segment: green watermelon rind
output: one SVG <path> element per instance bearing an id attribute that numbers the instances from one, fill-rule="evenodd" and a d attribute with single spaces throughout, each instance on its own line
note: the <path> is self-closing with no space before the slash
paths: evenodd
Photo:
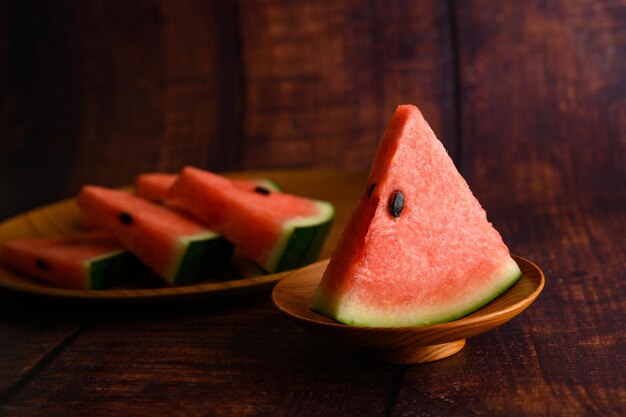
<path id="1" fill-rule="evenodd" d="M 178 250 L 173 258 L 173 266 L 169 275 L 175 278 L 167 280 L 174 285 L 189 285 L 205 279 L 229 258 L 234 250 L 234 246 L 217 234 L 210 232 L 188 237 L 181 238 Z M 127 282 L 135 276 L 149 274 L 149 269 L 137 258 L 129 252 L 124 250 L 119 250 L 84 261 L 87 289 L 94 290 L 108 289 L 119 286 Z"/>
<path id="2" fill-rule="evenodd" d="M 134 255 L 127 251 L 123 250 L 119 250 L 90 259 L 85 262 L 85 274 L 87 278 L 86 283 L 89 290 L 100 290 L 107 289 L 119 286 L 129 281 L 134 276 L 138 274 L 145 273 L 147 269 Z"/>
<path id="3" fill-rule="evenodd" d="M 231 257 L 234 251 L 234 246 L 221 236 L 217 235 L 213 238 L 190 241 L 184 256 L 173 281 L 173 285 L 189 285 L 208 278 L 225 264 Z"/>
<path id="4" fill-rule="evenodd" d="M 171 265 L 168 272 L 164 278 L 173 285 L 189 285 L 205 279 L 209 277 L 211 272 L 215 272 L 222 265 L 226 264 L 234 250 L 233 245 L 221 236 L 211 231 L 207 231 L 194 235 L 180 237 L 178 243 L 176 250 L 171 259 Z"/>
<path id="5" fill-rule="evenodd" d="M 514 285 L 523 275 L 516 262 L 511 257 L 502 269 L 501 278 L 497 280 L 498 284 L 490 287 L 489 291 L 484 291 L 480 297 L 464 303 L 468 305 L 457 309 L 451 308 L 439 315 L 433 315 L 425 320 L 422 316 L 413 320 L 389 318 L 387 313 L 377 313 L 366 306 L 345 309 L 341 312 L 337 312 L 335 307 L 337 303 L 332 301 L 323 294 L 317 294 L 311 306 L 312 310 L 320 314 L 333 318 L 337 321 L 348 325 L 360 327 L 408 327 L 438 324 L 453 321 L 469 314 L 488 304 Z M 351 310 L 350 314 L 345 314 L 345 310 Z M 360 314 L 355 312 L 361 310 Z"/>
<path id="6" fill-rule="evenodd" d="M 335 214 L 335 207 L 330 203 L 322 201 L 313 201 L 318 208 L 318 214 L 306 217 L 299 217 L 291 220 L 284 223 L 280 239 L 265 264 L 261 265 L 267 272 L 279 272 L 298 268 L 308 264 L 314 262 L 317 258 L 332 224 Z"/>

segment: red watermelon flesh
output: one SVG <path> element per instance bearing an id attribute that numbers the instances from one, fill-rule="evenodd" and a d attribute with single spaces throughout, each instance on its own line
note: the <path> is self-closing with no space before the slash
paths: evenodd
<path id="1" fill-rule="evenodd" d="M 137 176 L 135 183 L 136 194 L 140 197 L 152 201 L 163 202 L 169 198 L 169 190 L 178 177 L 177 174 L 161 173 L 145 173 Z"/>
<path id="2" fill-rule="evenodd" d="M 277 192 L 246 187 L 242 187 L 237 183 L 216 174 L 186 166 L 172 188 L 172 194 L 177 201 L 199 219 L 233 243 L 247 256 L 269 272 L 296 267 L 316 257 L 327 232 L 334 214 L 334 208 L 328 203 Z"/>
<path id="3" fill-rule="evenodd" d="M 486 214 L 418 109 L 405 104 L 397 109 L 387 127 L 373 163 L 367 186 L 332 256 L 312 304 L 314 310 L 344 323 L 362 326 L 403 326 L 422 325 L 449 321 L 471 312 L 490 301 L 509 287 L 522 275 L 499 234 L 487 220 Z M 404 201 L 401 205 L 399 193 Z"/>
<path id="4" fill-rule="evenodd" d="M 92 232 L 68 236 L 18 239 L 4 242 L 0 253 L 0 257 L 4 265 L 58 287 L 73 289 L 96 289 L 109 287 L 118 283 L 125 273 L 124 269 L 131 266 L 134 261 L 131 256 L 115 239 L 111 234 L 101 231 Z M 112 270 L 111 265 L 116 266 Z"/>
<path id="5" fill-rule="evenodd" d="M 138 175 L 136 181 L 136 194 L 140 197 L 149 200 L 159 202 L 163 202 L 172 198 L 170 194 L 170 189 L 178 178 L 178 174 L 160 173 L 146 173 Z M 239 188 L 246 191 L 252 191 L 257 187 L 263 187 L 271 191 L 279 191 L 277 185 L 270 180 L 262 179 L 243 180 L 229 179 L 235 187 Z"/>
<path id="6" fill-rule="evenodd" d="M 195 243 L 209 242 L 223 239 L 218 235 L 193 219 L 164 207 L 134 196 L 122 191 L 113 190 L 95 186 L 84 186 L 77 200 L 79 206 L 84 213 L 100 227 L 113 233 L 119 242 L 134 254 L 156 273 L 173 284 L 193 282 L 204 277 L 195 275 L 205 273 L 208 265 L 193 257 L 203 267 L 203 271 L 194 271 L 193 267 L 186 264 L 188 252 Z M 220 254 L 213 254 L 217 260 L 227 252 L 225 246 L 218 242 L 209 249 Z M 186 275 L 181 277 L 182 268 Z"/>

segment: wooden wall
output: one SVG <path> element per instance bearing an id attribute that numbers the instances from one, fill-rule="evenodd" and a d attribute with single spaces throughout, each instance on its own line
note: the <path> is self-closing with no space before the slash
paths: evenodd
<path id="1" fill-rule="evenodd" d="M 495 0 L 460 1 L 364 0 L 220 0 L 54 1 L 10 0 L 0 3 L 0 213 L 0 218 L 60 197 L 72 196 L 85 181 L 113 186 L 130 182 L 136 173 L 149 170 L 176 170 L 187 163 L 215 170 L 267 168 L 326 168 L 366 170 L 387 120 L 398 103 L 414 103 L 420 107 L 478 194 L 501 216 L 507 216 L 507 199 L 512 192 L 528 195 L 527 205 L 537 198 L 559 201 L 572 194 L 588 205 L 600 204 L 604 195 L 626 191 L 626 0 L 574 0 L 506 2 Z"/>

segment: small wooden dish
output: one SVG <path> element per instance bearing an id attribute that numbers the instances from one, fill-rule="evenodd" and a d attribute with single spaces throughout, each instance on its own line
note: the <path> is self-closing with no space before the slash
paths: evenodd
<path id="1" fill-rule="evenodd" d="M 522 312 L 535 300 L 544 287 L 545 279 L 541 270 L 532 261 L 513 255 L 524 276 L 512 287 L 493 301 L 471 314 L 455 321 L 433 325 L 389 328 L 381 327 L 359 327 L 342 324 L 314 312 L 309 308 L 314 294 L 329 260 L 322 261 L 293 272 L 276 285 L 272 294 L 272 300 L 279 310 L 302 327 L 313 332 L 364 348 L 364 353 L 386 362 L 406 364 L 428 362 L 446 358 L 460 351 L 465 344 L 465 339 L 488 331 L 508 321 Z"/>

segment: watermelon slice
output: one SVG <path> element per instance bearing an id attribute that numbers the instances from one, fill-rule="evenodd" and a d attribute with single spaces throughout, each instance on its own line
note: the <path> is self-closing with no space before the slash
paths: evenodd
<path id="1" fill-rule="evenodd" d="M 208 277 L 224 264 L 233 251 L 233 246 L 220 236 L 196 221 L 162 206 L 157 205 L 124 192 L 95 186 L 84 186 L 77 200 L 79 206 L 88 217 L 100 227 L 113 233 L 120 243 L 134 254 L 156 273 L 174 285 L 181 285 L 193 283 Z"/>
<path id="2" fill-rule="evenodd" d="M 177 174 L 161 173 L 145 173 L 137 176 L 136 183 L 136 194 L 142 198 L 157 202 L 164 202 L 171 198 L 169 191 L 172 186 L 179 176 Z M 280 191 L 278 185 L 272 181 L 267 179 L 260 179 L 244 180 L 230 179 L 233 185 L 244 190 L 251 191 L 258 187 L 264 188 L 270 191 Z"/>
<path id="3" fill-rule="evenodd" d="M 237 245 L 241 252 L 269 272 L 275 272 L 296 268 L 316 260 L 334 217 L 334 208 L 329 202 L 317 201 L 278 192 L 271 191 L 264 188 L 243 189 L 227 178 L 191 167 L 186 167 L 181 173 L 171 190 L 174 199 L 199 219 Z"/>
<path id="4" fill-rule="evenodd" d="M 22 239 L 8 241 L 3 244 L 0 253 L 1 262 L 9 267 L 58 287 L 73 289 L 103 289 L 113 287 L 127 281 L 132 276 L 142 271 L 145 267 L 129 252 L 120 245 L 111 234 L 101 231 L 59 237 Z"/>
<path id="5" fill-rule="evenodd" d="M 367 186 L 332 256 L 312 303 L 313 310 L 347 324 L 362 326 L 383 326 L 387 327 L 424 325 L 449 321 L 472 312 L 493 299 L 517 281 L 522 274 L 499 234 L 487 220 L 486 214 L 418 109 L 405 104 L 397 109 L 387 127 L 373 163 Z"/>

